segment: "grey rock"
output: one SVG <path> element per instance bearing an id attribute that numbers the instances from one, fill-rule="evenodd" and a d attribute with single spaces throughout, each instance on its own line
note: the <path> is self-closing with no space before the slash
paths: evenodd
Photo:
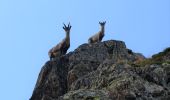
<path id="1" fill-rule="evenodd" d="M 63 96 L 59 97 L 59 100 L 112 100 L 110 99 L 109 98 L 107 92 L 108 91 L 100 90 L 94 90 L 90 89 L 92 90 L 84 89 L 86 90 L 81 89 L 76 91 L 71 91 L 66 94 Z"/>
<path id="2" fill-rule="evenodd" d="M 37 82 L 30 100 L 169 100 L 170 96 L 170 64 L 166 63 L 161 65 L 156 64 L 148 65 L 141 67 L 136 67 L 135 63 L 142 61 L 146 59 L 143 55 L 139 53 L 135 53 L 131 50 L 126 48 L 125 42 L 113 40 L 108 41 L 100 42 L 92 44 L 85 44 L 81 45 L 76 49 L 74 51 L 67 54 L 61 57 L 56 58 L 53 60 L 47 62 L 42 68 L 38 78 Z M 166 55 L 163 56 L 166 58 Z"/>
<path id="3" fill-rule="evenodd" d="M 45 98 L 50 98 L 54 99 L 59 97 L 57 96 L 60 96 L 66 93 L 67 91 L 67 72 L 68 74 L 67 68 L 68 70 L 67 65 L 67 58 L 65 57 L 66 58 L 62 58 L 55 60 L 57 61 L 48 61 L 42 68 L 40 73 L 34 90 L 33 93 L 32 98 L 31 96 L 30 100 L 50 100 L 52 99 L 47 99 Z"/>

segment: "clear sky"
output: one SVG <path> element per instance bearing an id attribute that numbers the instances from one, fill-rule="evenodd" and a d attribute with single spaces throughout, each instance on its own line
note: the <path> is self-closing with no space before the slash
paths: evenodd
<path id="1" fill-rule="evenodd" d="M 64 30 L 62 28 L 63 24 L 61 23 L 66 23 L 70 22 L 72 26 L 71 33 L 71 46 L 69 51 L 72 51 L 80 45 L 80 44 L 87 43 L 88 38 L 99 30 L 99 21 L 106 21 L 106 27 L 105 36 L 103 40 L 108 40 L 112 39 L 121 40 L 125 42 L 128 48 L 132 49 L 133 51 L 143 53 L 146 57 L 150 57 L 151 55 L 163 50 L 166 47 L 170 46 L 170 0 L 0 0 L 0 68 L 0 96 L 1 100 L 28 100 L 32 93 L 39 73 L 41 68 L 48 59 L 48 50 L 62 40 L 65 36 Z"/>

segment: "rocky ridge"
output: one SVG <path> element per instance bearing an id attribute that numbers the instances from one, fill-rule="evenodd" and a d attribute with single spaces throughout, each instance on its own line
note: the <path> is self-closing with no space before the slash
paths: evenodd
<path id="1" fill-rule="evenodd" d="M 131 50 L 127 48 L 124 42 L 120 41 L 112 40 L 108 40 L 110 41 L 106 41 L 93 44 L 85 44 L 81 45 L 75 50 L 59 58 L 55 58 L 54 60 L 46 62 L 46 63 L 42 68 L 40 73 L 34 90 L 30 100 L 170 100 L 170 54 L 170 50 L 166 50 L 166 53 L 163 53 L 155 55 L 150 60 L 146 59 L 143 55 L 139 53 L 135 53 Z M 156 63 L 158 61 L 162 62 Z"/>

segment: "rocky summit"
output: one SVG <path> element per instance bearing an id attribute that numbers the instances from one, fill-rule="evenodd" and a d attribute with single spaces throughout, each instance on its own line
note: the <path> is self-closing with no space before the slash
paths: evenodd
<path id="1" fill-rule="evenodd" d="M 135 53 L 131 50 L 127 48 L 124 42 L 120 41 L 112 40 L 91 44 L 85 44 L 81 45 L 76 49 L 72 52 L 60 57 L 54 59 L 45 63 L 40 72 L 32 95 L 30 100 L 170 100 L 170 48 L 167 49 L 160 53 L 155 55 L 151 58 L 145 58 L 141 53 Z"/>

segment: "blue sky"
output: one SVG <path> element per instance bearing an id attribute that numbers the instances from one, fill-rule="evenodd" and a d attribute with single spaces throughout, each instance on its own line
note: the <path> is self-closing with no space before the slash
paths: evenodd
<path id="1" fill-rule="evenodd" d="M 143 53 L 146 57 L 150 57 L 151 55 L 163 50 L 166 47 L 170 46 L 170 0 L 0 0 L 0 57 L 0 69 L 0 92 L 2 100 L 28 100 L 31 95 L 41 68 L 48 59 L 48 50 L 62 40 L 66 36 L 62 28 L 62 22 L 66 23 L 70 22 L 72 26 L 71 33 L 71 46 L 69 51 L 72 51 L 80 45 L 80 44 L 87 43 L 88 38 L 99 30 L 99 21 L 106 21 L 106 27 L 105 36 L 103 40 L 111 40 L 109 39 L 121 40 L 125 42 L 128 48 L 132 49 L 133 51 Z"/>

